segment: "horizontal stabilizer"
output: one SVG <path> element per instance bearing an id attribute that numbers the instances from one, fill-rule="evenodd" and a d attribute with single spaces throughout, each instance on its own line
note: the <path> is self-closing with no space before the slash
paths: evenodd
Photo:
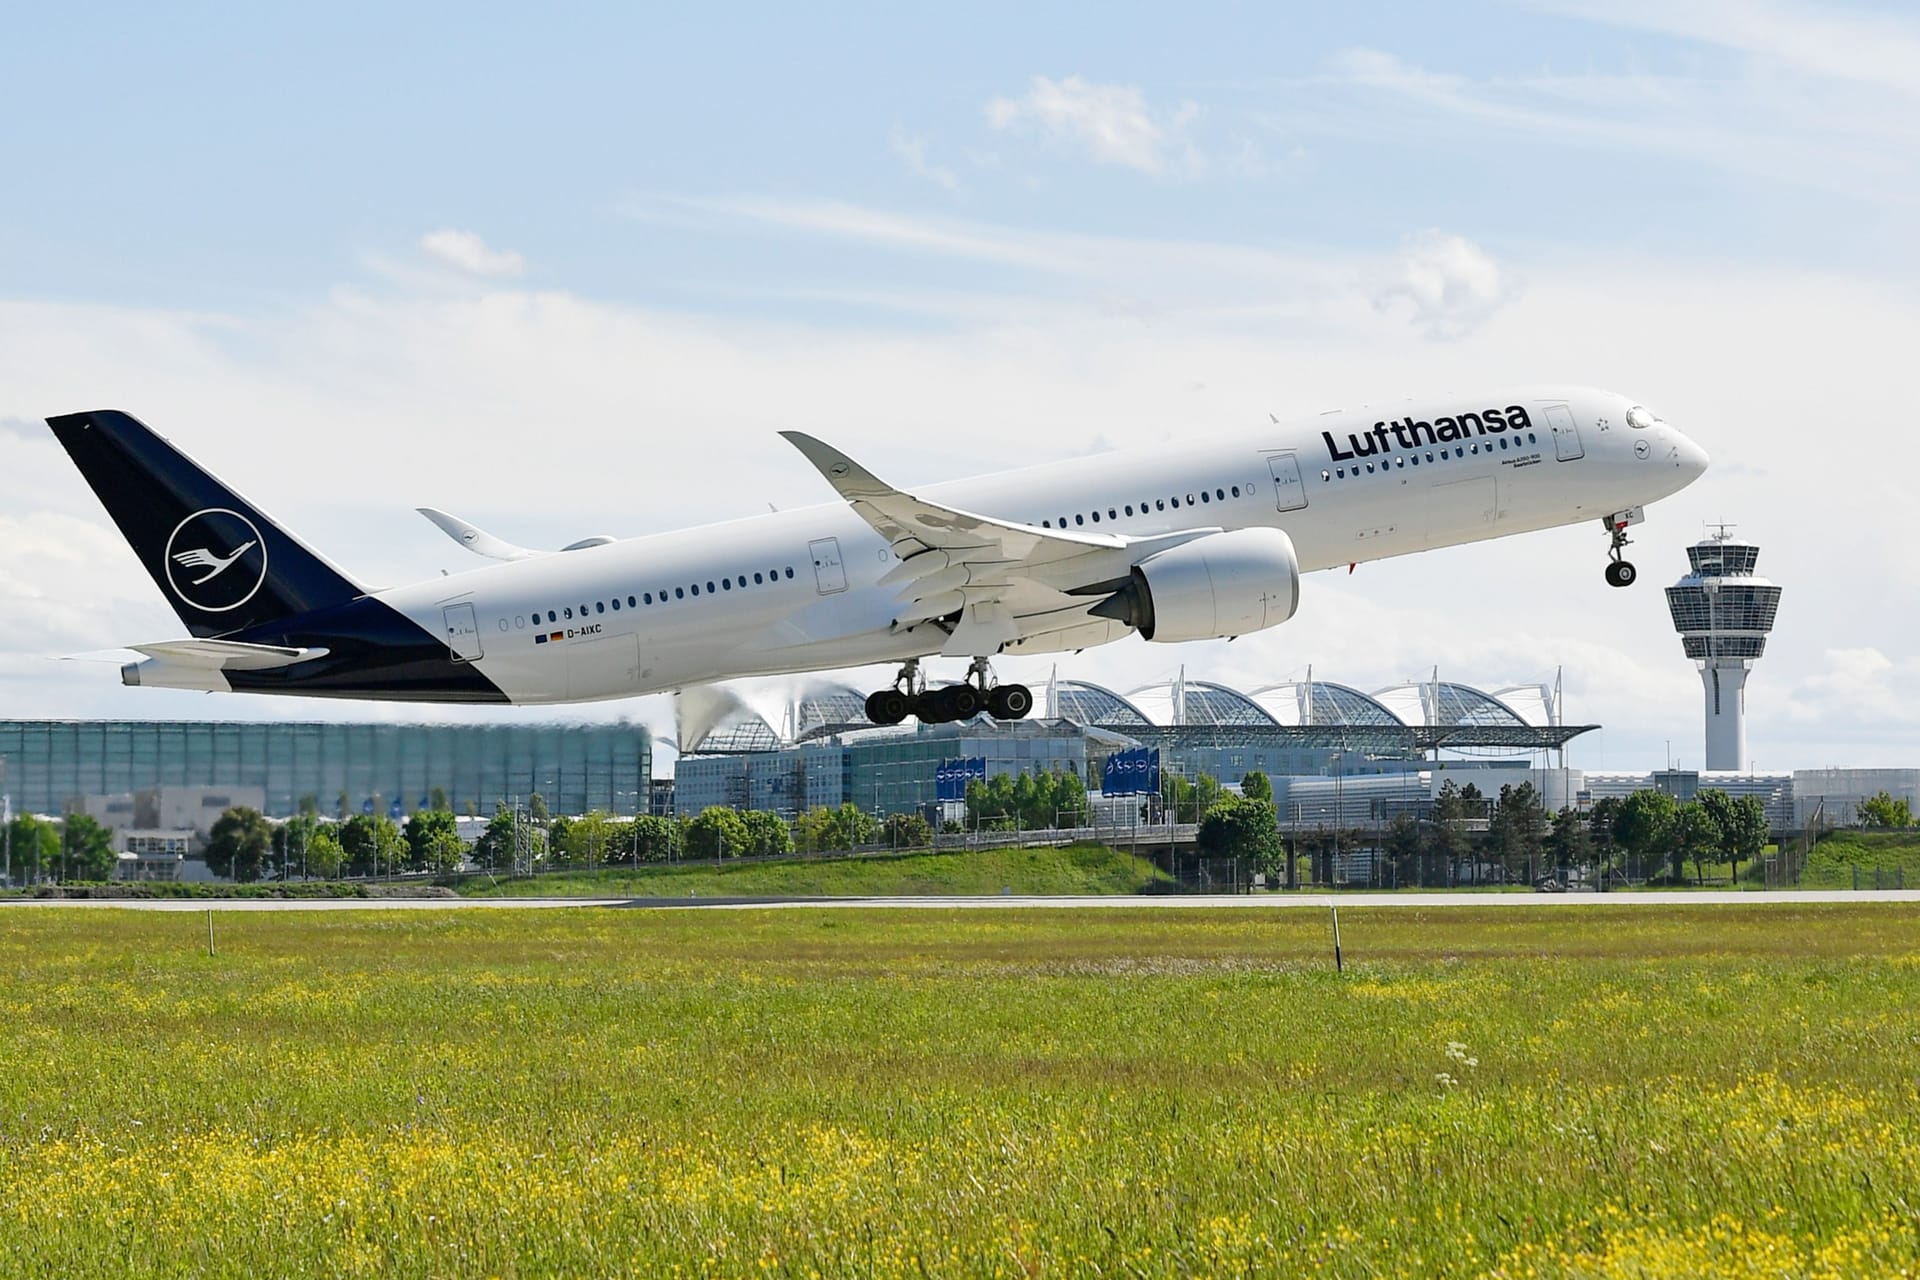
<path id="1" fill-rule="evenodd" d="M 128 646 L 133 650 L 151 659 L 171 665 L 212 670 L 239 670 L 252 671 L 274 669 L 326 655 L 329 651 L 323 647 L 299 648 L 202 639 L 166 641 Z"/>

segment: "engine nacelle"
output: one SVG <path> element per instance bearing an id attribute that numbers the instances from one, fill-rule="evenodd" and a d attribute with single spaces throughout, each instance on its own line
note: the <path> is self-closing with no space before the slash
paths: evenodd
<path id="1" fill-rule="evenodd" d="M 1278 625 L 1293 616 L 1299 601 L 1299 565 L 1292 542 L 1284 532 L 1266 527 L 1214 533 L 1152 555 L 1132 568 L 1127 586 L 1089 612 L 1126 623 L 1148 641 L 1171 643 L 1238 636 Z"/>

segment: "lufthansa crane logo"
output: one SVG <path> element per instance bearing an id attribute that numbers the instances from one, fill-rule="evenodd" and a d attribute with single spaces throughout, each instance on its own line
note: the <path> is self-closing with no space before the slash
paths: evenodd
<path id="1" fill-rule="evenodd" d="M 259 529 L 249 518 L 229 509 L 216 508 L 197 511 L 178 524 L 164 549 L 167 578 L 174 593 L 185 603 L 201 612 L 222 613 L 241 607 L 254 597 L 264 583 L 267 571 L 267 555 Z"/>

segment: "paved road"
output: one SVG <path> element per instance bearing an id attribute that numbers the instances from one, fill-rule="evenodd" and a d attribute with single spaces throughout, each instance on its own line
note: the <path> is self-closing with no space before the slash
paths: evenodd
<path id="1" fill-rule="evenodd" d="M 1665 891 L 1600 894 L 1476 893 L 1351 893 L 1335 895 L 1301 894 L 1064 897 L 1030 896 L 841 898 L 829 899 L 565 898 L 187 899 L 131 900 L 57 899 L 17 899 L 0 902 L 0 909 L 61 908 L 101 908 L 170 911 L 266 911 L 629 908 L 728 910 L 757 909 L 966 909 L 1091 908 L 1174 909 L 1225 908 L 1246 910 L 1356 908 L 1431 909 L 1470 907 L 1507 909 L 1692 905 L 1739 905 L 1755 907 L 1816 903 L 1920 903 L 1920 889 L 1871 891 L 1819 890 L 1764 892 Z"/>

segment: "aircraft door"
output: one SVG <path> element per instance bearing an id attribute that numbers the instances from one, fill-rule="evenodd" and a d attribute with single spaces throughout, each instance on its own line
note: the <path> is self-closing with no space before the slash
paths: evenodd
<path id="1" fill-rule="evenodd" d="M 1282 512 L 1298 510 L 1308 505 L 1296 454 L 1289 451 L 1268 455 L 1269 468 L 1275 485 L 1277 509 Z"/>
<path id="2" fill-rule="evenodd" d="M 471 662 L 484 657 L 474 606 L 469 603 L 448 606 L 443 609 L 446 642 L 455 661 Z"/>
<path id="3" fill-rule="evenodd" d="M 1545 412 L 1555 444 L 1557 459 L 1561 461 L 1575 460 L 1583 457 L 1583 448 L 1574 419 L 1567 405 L 1547 405 Z"/>
<path id="4" fill-rule="evenodd" d="M 824 538 L 808 542 L 813 562 L 819 594 L 832 594 L 846 590 L 847 581 L 837 538 Z"/>

